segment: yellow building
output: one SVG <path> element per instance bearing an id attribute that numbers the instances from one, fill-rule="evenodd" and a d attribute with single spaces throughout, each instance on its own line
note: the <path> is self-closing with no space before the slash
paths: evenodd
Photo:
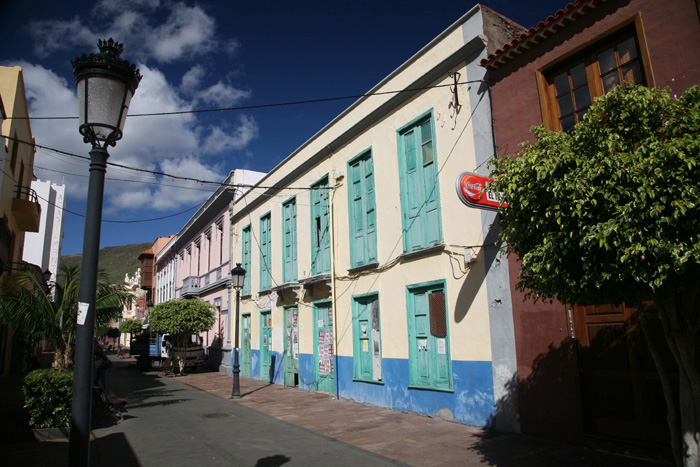
<path id="1" fill-rule="evenodd" d="M 3 142 L 2 172 L 0 176 L 0 282 L 16 279 L 20 273 L 30 266 L 22 262 L 25 232 L 38 232 L 39 228 L 41 210 L 36 194 L 30 187 L 33 176 L 34 142 L 29 121 L 22 69 L 18 67 L 0 67 L 0 97 L 3 110 L 2 132 Z M 19 356 L 13 351 L 11 330 L 0 322 L 0 375 L 17 370 Z"/>
<path id="2" fill-rule="evenodd" d="M 491 425 L 505 431 L 518 431 L 516 412 L 499 408 L 510 401 L 506 389 L 516 373 L 507 261 L 498 260 L 497 232 L 491 228 L 496 213 L 467 207 L 459 198 L 456 188 L 459 174 L 466 171 L 488 174 L 487 162 L 494 154 L 488 87 L 478 61 L 512 38 L 505 31 L 519 31 L 519 27 L 486 7 L 476 6 L 297 149 L 247 192 L 238 192 L 232 211 L 232 263 L 241 263 L 247 272 L 241 300 L 240 353 L 242 375 L 307 390 L 333 393 L 340 397 L 476 425 Z M 495 420 L 497 403 L 503 420 Z"/>

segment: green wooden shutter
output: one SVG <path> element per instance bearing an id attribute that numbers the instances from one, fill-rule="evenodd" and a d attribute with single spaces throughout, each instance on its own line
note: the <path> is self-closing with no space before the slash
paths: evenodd
<path id="1" fill-rule="evenodd" d="M 404 237 L 405 251 L 412 251 L 422 248 L 424 244 L 422 228 L 421 210 L 423 206 L 425 193 L 423 183 L 423 177 L 422 170 L 417 169 L 416 133 L 413 129 L 403 135 L 403 146 L 406 171 L 405 176 L 404 228 L 405 233 Z"/>
<path id="2" fill-rule="evenodd" d="M 260 290 L 268 290 L 271 286 L 271 230 L 271 215 L 268 214 L 260 218 L 260 261 L 261 265 L 260 270 Z"/>
<path id="3" fill-rule="evenodd" d="M 364 206 L 366 223 L 365 243 L 366 253 L 366 263 L 377 262 L 377 238 L 376 215 L 374 180 L 373 159 L 369 156 L 364 162 L 364 183 L 366 198 Z"/>
<path id="4" fill-rule="evenodd" d="M 249 294 L 251 289 L 251 226 L 249 225 L 242 230 L 242 267 L 246 270 L 242 292 L 245 295 Z"/>
<path id="5" fill-rule="evenodd" d="M 330 272 L 330 243 L 329 220 L 329 209 L 328 200 L 330 191 L 324 188 L 328 186 L 328 178 L 324 176 L 324 179 L 313 186 L 312 195 L 312 272 L 313 275 Z"/>
<path id="6" fill-rule="evenodd" d="M 361 160 L 356 160 L 350 167 L 350 179 L 351 183 L 350 194 L 350 199 L 351 217 L 350 221 L 351 235 L 351 265 L 355 267 L 365 264 L 365 230 L 362 179 Z"/>
<path id="7" fill-rule="evenodd" d="M 283 205 L 283 239 L 284 281 L 287 282 L 295 281 L 297 278 L 297 243 L 296 220 L 296 200 L 292 199 Z"/>
<path id="8" fill-rule="evenodd" d="M 437 179 L 437 164 L 435 151 L 434 130 L 432 117 L 429 113 L 427 117 L 422 117 L 399 132 L 399 145 L 402 218 L 404 234 L 403 240 L 404 251 L 408 252 L 427 247 L 442 240 L 440 207 L 439 202 L 439 187 Z"/>

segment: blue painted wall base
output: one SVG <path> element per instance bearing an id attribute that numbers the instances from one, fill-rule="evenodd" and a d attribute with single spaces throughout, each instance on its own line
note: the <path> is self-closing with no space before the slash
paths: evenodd
<path id="1" fill-rule="evenodd" d="M 471 361 L 452 361 L 453 379 L 453 391 L 445 391 L 409 388 L 409 363 L 407 359 L 382 359 L 382 368 L 383 382 L 376 383 L 353 380 L 353 357 L 338 357 L 339 396 L 343 398 L 401 411 L 406 411 L 438 417 L 449 418 L 450 413 L 455 422 L 478 426 L 488 426 L 495 415 L 492 366 L 491 362 Z M 314 378 L 314 358 L 312 354 L 299 354 L 299 388 L 311 392 L 315 391 Z M 283 355 L 273 351 L 273 383 L 283 385 L 284 381 Z M 251 353 L 251 374 L 253 379 L 260 379 L 259 351 L 253 349 Z"/>

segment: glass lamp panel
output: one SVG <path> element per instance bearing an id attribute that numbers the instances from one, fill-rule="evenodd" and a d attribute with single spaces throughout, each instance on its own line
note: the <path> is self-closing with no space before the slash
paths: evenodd
<path id="1" fill-rule="evenodd" d="M 86 123 L 85 100 L 85 94 L 86 78 L 77 83 L 77 90 L 79 113 L 79 127 Z"/>
<path id="2" fill-rule="evenodd" d="M 88 107 L 87 123 L 93 125 L 93 129 L 98 140 L 104 140 L 111 134 L 113 130 L 120 127 L 120 116 L 121 108 L 127 88 L 126 83 L 103 77 L 87 77 Z"/>
<path id="3" fill-rule="evenodd" d="M 132 98 L 134 93 L 129 89 L 127 89 L 126 96 L 124 103 L 123 111 L 121 115 L 121 119 L 119 127 L 120 130 L 123 131 L 130 104 L 130 102 Z"/>
<path id="4" fill-rule="evenodd" d="M 232 286 L 239 289 L 243 287 L 245 275 L 245 271 L 243 271 L 243 274 L 238 275 L 234 273 L 233 275 L 232 273 Z"/>

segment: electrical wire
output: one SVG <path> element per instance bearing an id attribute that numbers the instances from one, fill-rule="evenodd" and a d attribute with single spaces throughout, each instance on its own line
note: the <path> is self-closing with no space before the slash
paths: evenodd
<path id="1" fill-rule="evenodd" d="M 128 224 L 137 223 L 142 223 L 156 221 L 178 216 L 188 212 L 203 205 L 205 203 L 199 203 L 180 212 L 155 218 L 132 220 L 112 220 L 102 219 L 101 222 L 110 223 Z M 60 206 L 49 200 L 42 197 L 37 194 L 37 198 L 42 200 L 55 207 L 67 213 L 80 217 L 85 218 L 85 215 L 70 210 L 62 206 Z M 0 171 L 11 180 L 19 185 L 19 182 L 1 168 Z"/>
<path id="2" fill-rule="evenodd" d="M 454 82 L 450 84 L 441 84 L 432 86 L 413 88 L 395 91 L 382 91 L 370 93 L 314 99 L 284 102 L 243 106 L 193 110 L 166 112 L 162 112 L 135 114 L 129 114 L 128 117 L 141 117 L 164 116 L 206 113 L 242 110 L 247 110 L 288 106 L 318 103 L 352 99 L 359 99 L 359 98 L 420 91 L 444 87 L 454 86 Z M 78 119 L 79 117 L 73 116 L 33 117 L 10 117 L 7 119 L 30 120 L 59 120 Z M 456 83 L 459 85 L 478 83 L 488 83 L 483 80 L 475 80 Z"/>

